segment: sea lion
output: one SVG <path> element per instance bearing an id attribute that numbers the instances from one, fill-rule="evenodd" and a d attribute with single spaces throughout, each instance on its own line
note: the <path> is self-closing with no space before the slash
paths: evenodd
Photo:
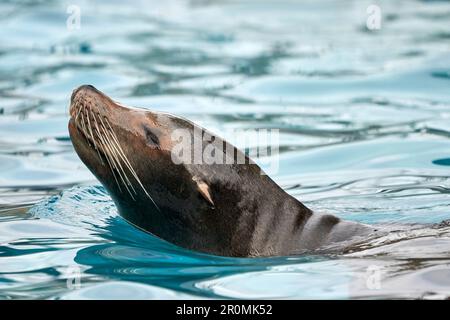
<path id="1" fill-rule="evenodd" d="M 359 236 L 366 236 L 374 231 L 372 227 L 353 222 L 344 221 L 332 215 L 314 213 L 298 200 L 287 193 L 268 176 L 261 174 L 261 168 L 234 146 L 190 121 L 170 114 L 128 107 L 114 101 L 91 85 L 84 85 L 73 91 L 70 106 L 69 132 L 74 148 L 83 162 L 105 187 L 111 196 L 121 216 L 137 227 L 181 247 L 215 255 L 241 257 L 274 256 L 291 255 L 314 251 L 329 252 L 331 247 L 342 249 Z M 232 164 L 176 163 L 172 152 L 177 142 L 172 139 L 172 133 L 180 128 L 194 135 L 208 133 L 211 139 L 202 142 L 200 147 L 205 148 L 213 144 L 233 151 Z M 237 163 L 236 158 L 246 159 L 245 164 Z"/>

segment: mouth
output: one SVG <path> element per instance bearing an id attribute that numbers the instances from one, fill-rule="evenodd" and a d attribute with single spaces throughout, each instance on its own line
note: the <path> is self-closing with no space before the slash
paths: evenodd
<path id="1" fill-rule="evenodd" d="M 83 153 L 89 152 L 88 156 L 91 162 L 93 157 L 97 158 L 102 166 L 108 167 L 114 178 L 117 187 L 121 193 L 124 191 L 130 195 L 133 199 L 136 194 L 136 190 L 130 180 L 129 172 L 128 168 L 130 165 L 107 118 L 96 111 L 87 100 L 78 95 L 71 101 L 69 128 L 71 125 L 71 138 L 84 143 L 87 148 L 84 148 L 80 155 L 83 159 Z"/>
<path id="2" fill-rule="evenodd" d="M 70 109 L 70 121 L 80 135 L 88 144 L 92 148 L 97 151 L 99 158 L 103 161 L 106 156 L 102 141 L 102 138 L 105 133 L 106 129 L 102 116 L 92 108 L 91 102 L 79 95 L 72 99 Z"/>
<path id="3" fill-rule="evenodd" d="M 126 189 L 131 195 L 133 190 L 124 168 L 125 166 L 122 160 L 123 156 L 123 151 L 118 142 L 117 137 L 113 130 L 110 122 L 107 117 L 101 114 L 97 107 L 97 102 L 92 95 L 92 90 L 97 91 L 93 86 L 83 86 L 73 91 L 71 99 L 69 129 L 72 141 L 84 144 L 83 150 L 76 150 L 82 159 L 88 157 L 91 164 L 93 159 L 97 159 L 100 165 L 108 167 L 114 178 L 119 190 Z M 91 170 L 97 171 L 97 168 L 90 167 Z"/>
<path id="4" fill-rule="evenodd" d="M 92 153 L 88 155 L 90 159 L 96 154 L 102 166 L 108 167 L 114 178 L 117 188 L 122 193 L 126 193 L 135 201 L 139 188 L 150 198 L 158 210 L 160 210 L 143 185 L 120 143 L 112 124 L 106 115 L 102 115 L 99 110 L 99 101 L 91 94 L 92 90 L 98 92 L 93 86 L 82 86 L 74 91 L 71 99 L 69 128 L 72 140 L 80 140 L 84 142 Z M 84 148 L 79 153 L 80 157 L 84 157 L 81 153 L 85 153 Z M 87 93 L 84 89 L 90 90 Z M 135 181 L 134 185 L 131 181 Z"/>
<path id="5" fill-rule="evenodd" d="M 107 116 L 99 112 L 103 109 L 98 107 L 102 102 L 100 92 L 94 87 L 90 85 L 83 85 L 73 91 L 70 107 L 70 125 L 72 125 L 74 130 L 78 133 L 79 139 L 87 144 L 94 154 L 96 153 L 102 165 L 110 164 L 112 170 L 118 166 L 115 160 L 118 157 L 113 157 L 117 152 L 118 139 Z"/>

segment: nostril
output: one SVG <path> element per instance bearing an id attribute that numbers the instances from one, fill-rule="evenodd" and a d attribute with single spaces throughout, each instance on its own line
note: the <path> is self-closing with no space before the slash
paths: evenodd
<path id="1" fill-rule="evenodd" d="M 73 91 L 71 97 L 71 103 L 74 100 L 78 92 L 83 90 L 92 91 L 92 90 L 97 91 L 97 90 L 94 86 L 90 85 L 82 85 L 80 86 L 74 90 Z"/>
<path id="2" fill-rule="evenodd" d="M 78 87 L 77 89 L 73 90 L 71 97 L 71 103 L 73 103 L 75 97 L 79 89 Z"/>
<path id="3" fill-rule="evenodd" d="M 77 91 L 79 90 L 83 90 L 92 91 L 92 90 L 97 91 L 97 90 L 94 86 L 87 84 L 88 85 L 83 85 L 78 88 Z"/>

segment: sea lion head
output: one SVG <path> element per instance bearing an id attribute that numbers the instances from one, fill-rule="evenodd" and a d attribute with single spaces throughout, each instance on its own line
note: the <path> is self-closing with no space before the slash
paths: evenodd
<path id="1" fill-rule="evenodd" d="M 274 207 L 279 209 L 297 205 L 298 201 L 286 196 L 283 192 L 269 177 L 262 175 L 261 169 L 236 148 L 188 120 L 165 113 L 127 107 L 113 100 L 92 86 L 84 85 L 73 91 L 70 107 L 69 133 L 75 149 L 81 159 L 108 191 L 115 203 L 121 216 L 134 225 L 163 239 L 183 247 L 215 254 L 231 256 L 248 256 L 255 252 L 259 255 L 269 255 L 275 248 L 264 244 L 270 240 L 268 235 L 255 233 L 256 228 L 271 223 L 272 215 L 268 214 Z M 245 159 L 244 163 L 229 162 L 213 163 L 195 162 L 193 151 L 191 161 L 178 161 L 181 156 L 173 151 L 179 147 L 180 137 L 177 133 L 189 133 L 188 145 L 193 146 L 195 140 L 199 138 L 201 151 L 213 144 L 219 149 L 232 151 L 232 159 Z M 255 236 L 264 238 L 255 245 Z M 300 225 L 302 221 L 295 220 L 295 224 Z M 205 132 L 209 137 L 204 139 Z"/>

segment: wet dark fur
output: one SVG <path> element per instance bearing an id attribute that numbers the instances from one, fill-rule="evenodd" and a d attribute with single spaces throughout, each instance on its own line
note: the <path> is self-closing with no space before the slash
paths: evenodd
<path id="1" fill-rule="evenodd" d="M 106 188 L 114 201 L 121 216 L 134 225 L 163 239 L 182 247 L 212 254 L 237 257 L 288 255 L 317 250 L 327 251 L 328 246 L 343 248 L 358 235 L 366 236 L 374 230 L 364 225 L 343 221 L 336 217 L 314 213 L 279 187 L 270 177 L 261 174 L 261 169 L 247 158 L 248 164 L 175 164 L 171 159 L 170 153 L 174 143 L 171 139 L 173 129 L 184 128 L 193 131 L 195 124 L 189 121 L 172 115 L 140 109 L 128 108 L 118 104 L 92 86 L 82 86 L 74 91 L 71 100 L 69 130 L 74 147 L 80 158 Z M 100 147 L 101 140 L 93 123 L 100 123 L 100 117 L 112 127 L 104 129 L 113 131 L 123 151 L 143 186 L 131 175 L 130 170 L 125 170 L 136 193 L 127 192 L 123 183 L 117 183 L 112 170 L 106 163 L 107 157 Z M 212 203 L 200 191 L 198 180 L 207 186 Z M 215 136 L 215 142 L 228 143 Z M 87 129 L 90 124 L 94 129 L 91 135 Z"/>

